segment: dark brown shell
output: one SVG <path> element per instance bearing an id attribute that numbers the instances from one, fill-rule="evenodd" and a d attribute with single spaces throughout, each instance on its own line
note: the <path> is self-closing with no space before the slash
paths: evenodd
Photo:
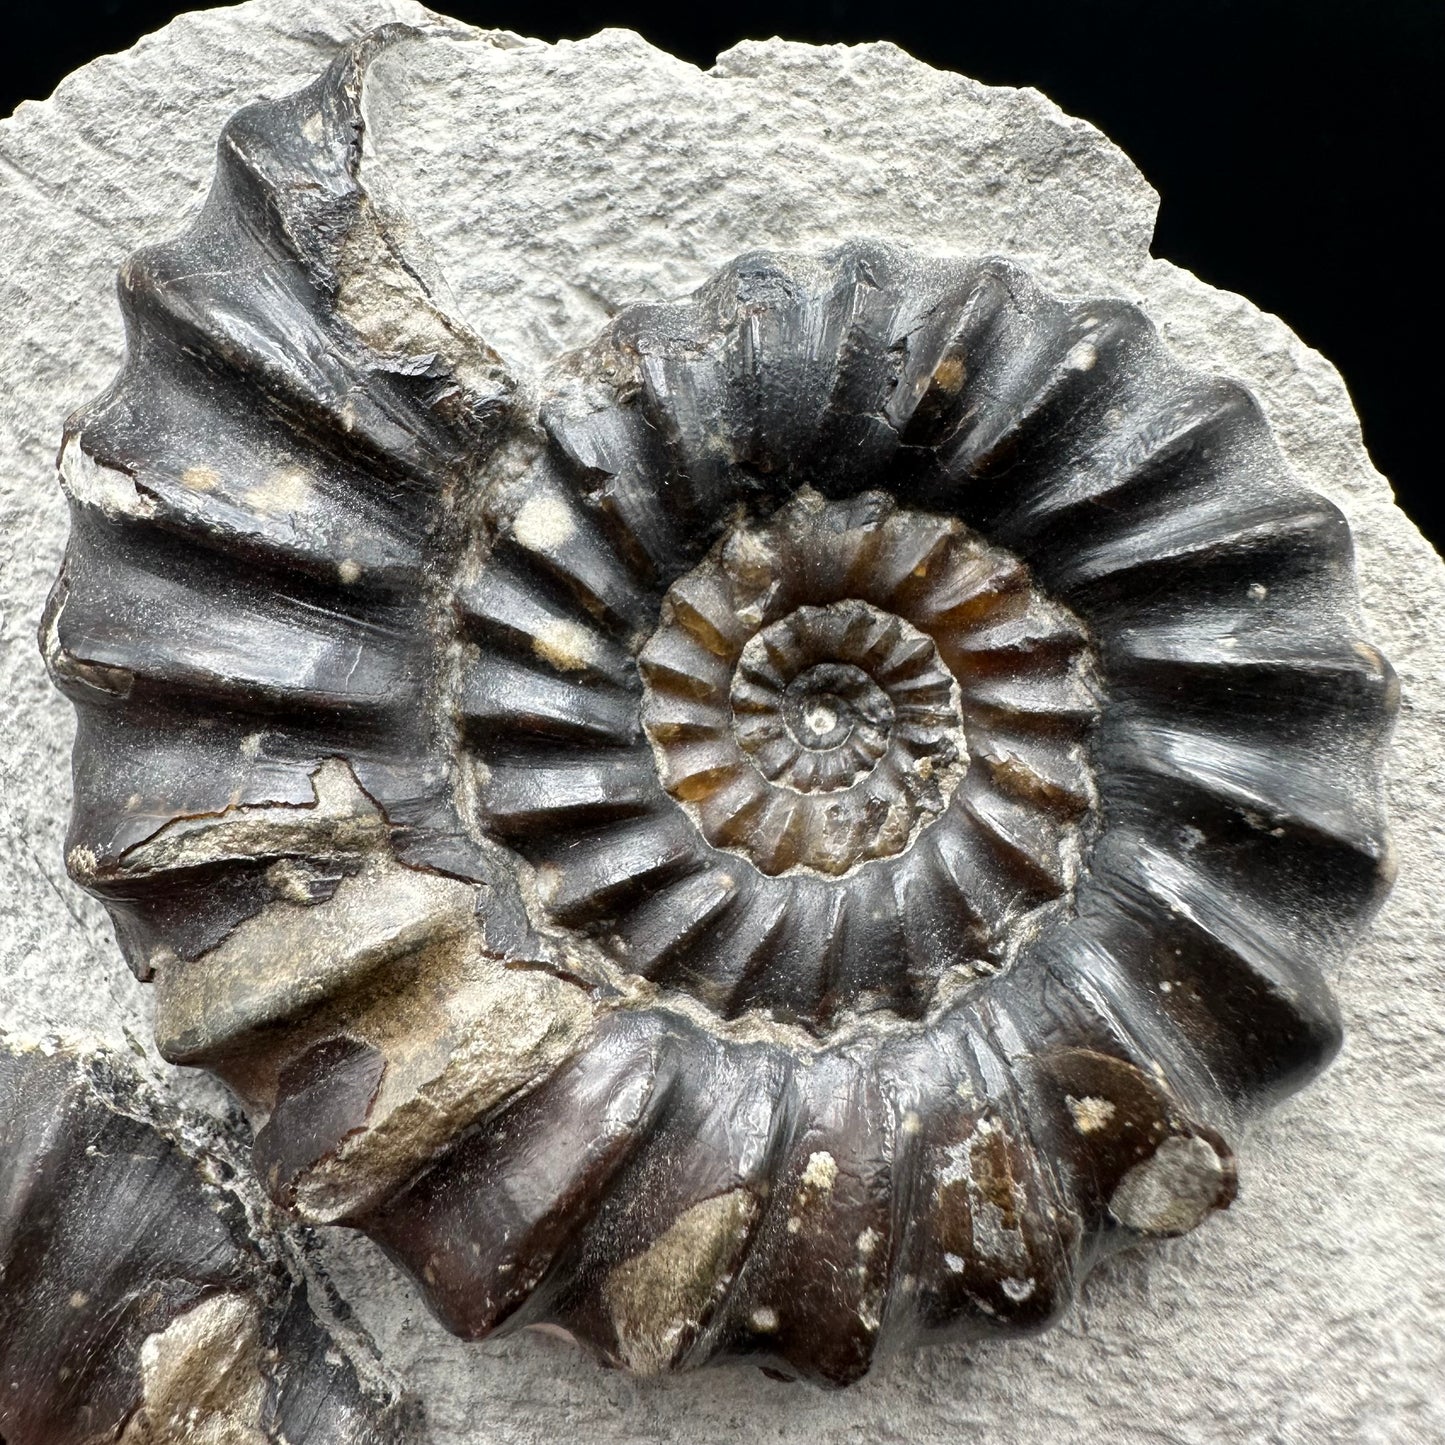
<path id="1" fill-rule="evenodd" d="M 435 303 L 359 179 L 360 91 L 367 56 L 390 32 L 347 55 L 306 92 L 245 110 L 227 126 L 211 201 L 192 232 L 128 262 L 121 283 L 131 347 L 120 379 L 76 419 L 63 452 L 74 531 L 44 630 L 47 659 L 80 714 L 71 873 L 108 903 L 133 966 L 158 984 L 158 1039 L 169 1058 L 213 1068 L 264 1117 L 255 1163 L 277 1200 L 308 1218 L 363 1227 L 410 1270 L 439 1316 L 466 1336 L 543 1323 L 566 1329 L 608 1361 L 646 1373 L 740 1355 L 825 1382 L 857 1379 L 881 1345 L 1034 1327 L 1055 1317 L 1101 1252 L 1190 1228 L 1233 1197 L 1234 1161 L 1218 1130 L 1311 1077 L 1338 1046 L 1338 1020 L 1323 980 L 1380 900 L 1389 875 L 1379 780 L 1396 692 L 1388 665 L 1361 637 L 1348 526 L 1292 476 L 1246 390 L 1183 369 L 1132 305 L 1051 298 L 1009 260 L 948 261 L 855 241 L 819 259 L 759 253 L 734 261 L 688 301 L 628 308 L 587 351 L 559 360 L 532 415 L 497 358 Z"/>
<path id="2" fill-rule="evenodd" d="M 163 1114 L 130 1068 L 111 1056 L 20 1044 L 0 1034 L 0 1437 L 14 1445 L 139 1445 L 219 1439 L 290 1445 L 397 1445 L 420 1439 L 418 1410 L 356 1360 L 312 1311 L 308 1289 L 253 1218 L 233 1184 L 237 1174 L 198 1138 L 195 1122 Z"/>

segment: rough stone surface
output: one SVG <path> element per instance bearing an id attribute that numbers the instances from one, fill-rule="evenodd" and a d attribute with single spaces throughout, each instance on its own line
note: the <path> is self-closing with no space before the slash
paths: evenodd
<path id="1" fill-rule="evenodd" d="M 1003 1445 L 1099 1435 L 1140 1442 L 1415 1442 L 1445 1438 L 1445 1267 L 1444 983 L 1435 895 L 1445 864 L 1441 813 L 1445 571 L 1369 464 L 1341 378 L 1274 318 L 1148 254 L 1156 197 L 1117 148 L 1031 91 L 992 89 L 926 68 L 888 45 L 848 49 L 747 42 L 704 74 L 619 31 L 556 47 L 452 27 L 449 35 L 399 49 L 376 65 L 369 110 L 371 165 L 429 242 L 463 316 L 522 371 L 586 338 L 622 303 L 682 295 L 729 257 L 752 246 L 816 247 L 853 232 L 955 254 L 1013 253 L 1060 294 L 1111 293 L 1141 304 L 1187 363 L 1237 377 L 1258 394 L 1294 467 L 1347 514 L 1355 530 L 1367 623 L 1403 682 L 1391 795 L 1400 880 L 1372 935 L 1336 983 L 1349 1032 L 1344 1054 L 1319 1085 L 1275 1112 L 1246 1143 L 1239 1203 L 1191 1238 L 1100 1270 L 1073 1317 L 1037 1344 L 927 1352 L 885 1363 L 855 1389 L 831 1397 L 739 1370 L 648 1383 L 602 1374 L 564 1343 L 536 1337 L 477 1347 L 448 1338 L 370 1243 L 338 1230 L 325 1248 L 337 1286 L 422 1397 L 435 1441 L 531 1442 L 566 1434 L 591 1441 L 940 1441 L 976 1433 Z M 113 274 L 130 250 L 170 236 L 201 204 L 221 123 L 242 103 L 310 80 L 338 44 L 390 19 L 428 19 L 406 0 L 258 0 L 182 19 L 126 54 L 96 62 L 0 127 L 0 435 L 0 1020 L 14 1029 L 75 1033 L 144 1052 L 165 1088 L 219 1107 L 219 1093 L 168 1070 L 149 1045 L 151 997 L 125 970 L 101 912 L 63 877 L 71 708 L 49 687 L 33 638 L 67 528 L 53 463 L 65 414 L 107 384 L 121 357 Z"/>

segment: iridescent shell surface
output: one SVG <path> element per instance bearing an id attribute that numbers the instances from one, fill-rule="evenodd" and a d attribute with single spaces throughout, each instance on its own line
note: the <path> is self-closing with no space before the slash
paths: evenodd
<path id="1" fill-rule="evenodd" d="M 938 258 L 855 239 L 822 256 L 747 254 L 683 301 L 626 308 L 592 345 L 524 383 L 444 309 L 403 254 L 394 221 L 358 180 L 364 67 L 390 30 L 349 52 L 305 92 L 244 110 L 227 125 L 206 212 L 184 237 L 131 259 L 121 277 L 130 349 L 120 378 L 73 422 L 62 457 L 74 529 L 42 638 L 52 672 L 79 712 L 70 871 L 108 904 L 131 964 L 156 985 L 158 1042 L 172 1060 L 213 1069 L 262 1120 L 254 1163 L 276 1201 L 307 1219 L 363 1228 L 409 1270 L 441 1319 L 465 1336 L 549 1324 L 639 1373 L 746 1356 L 786 1374 L 847 1383 L 885 1346 L 1036 1328 L 1061 1312 L 1090 1264 L 1119 1245 L 1187 1231 L 1234 1196 L 1230 1132 L 1247 1109 L 1295 1089 L 1329 1060 L 1340 1033 L 1322 973 L 1347 951 L 1389 883 L 1379 781 L 1395 698 L 1391 669 L 1361 635 L 1349 532 L 1340 512 L 1292 477 L 1247 391 L 1182 367 L 1133 305 L 1049 296 L 1009 259 Z"/>

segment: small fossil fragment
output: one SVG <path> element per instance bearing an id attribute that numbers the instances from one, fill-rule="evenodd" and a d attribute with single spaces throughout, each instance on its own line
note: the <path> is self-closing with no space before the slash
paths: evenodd
<path id="1" fill-rule="evenodd" d="M 101 1439 L 136 1445 L 192 1441 L 230 1445 L 393 1445 L 419 1438 L 417 1412 L 356 1348 L 328 1330 L 312 1311 L 307 1288 L 250 1218 L 244 1202 L 226 1179 L 226 1163 L 208 1152 L 180 1118 L 163 1118 L 124 1061 L 0 1037 L 0 1437 L 17 1445 L 85 1445 Z"/>
<path id="2" fill-rule="evenodd" d="M 1181 366 L 1132 304 L 1052 297 L 1010 259 L 944 259 L 854 239 L 821 256 L 750 253 L 727 264 L 691 298 L 624 309 L 593 344 L 524 385 L 438 303 L 360 177 L 361 93 L 369 56 L 408 33 L 394 27 L 351 50 L 306 91 L 245 109 L 227 125 L 212 195 L 193 230 L 128 262 L 121 280 L 130 347 L 120 378 L 73 421 L 62 454 L 74 530 L 42 634 L 52 672 L 79 712 L 70 870 L 109 907 L 128 959 L 156 985 L 162 1051 L 226 1079 L 260 1120 L 255 1163 L 273 1198 L 305 1219 L 363 1228 L 410 1271 L 440 1318 L 464 1336 L 546 1325 L 641 1373 L 747 1356 L 783 1373 L 843 1384 L 864 1374 L 880 1346 L 1040 1327 L 1066 1307 L 1084 1270 L 1112 1248 L 1189 1229 L 1234 1197 L 1229 1133 L 1245 1110 L 1302 1084 L 1333 1054 L 1339 1027 L 1321 972 L 1348 948 L 1389 885 L 1379 777 L 1396 697 L 1390 667 L 1361 637 L 1349 532 L 1339 512 L 1292 477 L 1249 393 Z"/>

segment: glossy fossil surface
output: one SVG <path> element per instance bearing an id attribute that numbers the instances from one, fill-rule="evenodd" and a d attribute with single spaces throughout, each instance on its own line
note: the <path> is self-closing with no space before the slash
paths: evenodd
<path id="1" fill-rule="evenodd" d="M 101 1439 L 136 1445 L 159 1441 L 246 1441 L 248 1445 L 397 1445 L 421 1439 L 416 1406 L 357 1360 L 356 1338 L 343 1344 L 313 1312 L 314 1296 L 235 1187 L 236 1175 L 192 1121 L 161 1113 L 125 1060 L 20 1042 L 0 1033 L 0 1409 L 0 1432 L 15 1445 L 85 1445 Z"/>
<path id="2" fill-rule="evenodd" d="M 882 1345 L 1034 1327 L 1056 1316 L 1093 1260 L 1117 1245 L 1189 1229 L 1233 1196 L 1234 1162 L 1223 1137 L 1246 1107 L 1297 1086 L 1330 1057 L 1339 1029 L 1322 977 L 1378 903 L 1388 870 L 1377 781 L 1394 698 L 1390 670 L 1360 635 L 1348 531 L 1339 513 L 1290 477 L 1249 394 L 1181 367 L 1131 305 L 1050 297 L 1011 261 L 931 258 L 857 241 L 818 258 L 757 253 L 734 260 L 693 298 L 626 309 L 591 346 L 524 384 L 439 305 L 359 178 L 360 89 L 379 37 L 297 96 L 245 110 L 228 127 L 208 208 L 191 233 L 131 260 L 121 278 L 129 357 L 113 389 L 77 417 L 63 454 L 74 532 L 43 635 L 52 671 L 79 711 L 71 872 L 106 901 L 137 972 L 155 978 L 162 1049 L 225 1077 L 261 1119 L 254 1162 L 276 1199 L 308 1219 L 363 1227 L 408 1268 L 441 1318 L 466 1335 L 547 1323 L 644 1373 L 738 1355 L 827 1382 L 856 1379 Z"/>

